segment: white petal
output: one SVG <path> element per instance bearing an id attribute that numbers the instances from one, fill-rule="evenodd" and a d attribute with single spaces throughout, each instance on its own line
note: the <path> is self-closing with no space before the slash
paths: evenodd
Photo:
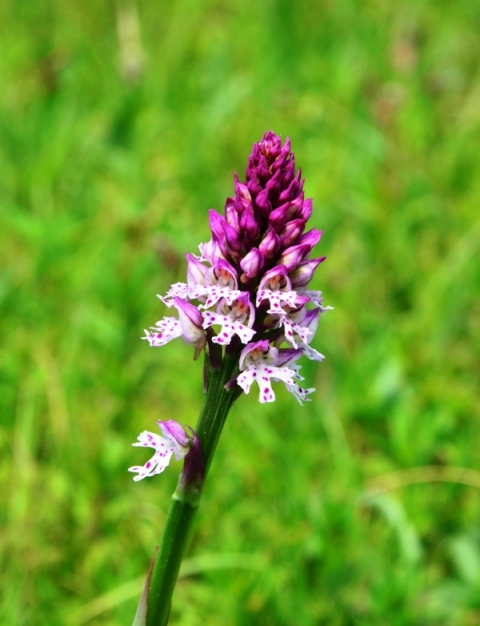
<path id="1" fill-rule="evenodd" d="M 218 335 L 213 338 L 213 342 L 223 345 L 229 345 L 234 334 L 238 335 L 243 343 L 246 344 L 252 339 L 256 332 L 228 315 L 224 315 L 208 311 L 203 314 L 204 318 L 203 328 L 207 328 L 215 324 L 221 325 L 221 329 Z"/>
<path id="2" fill-rule="evenodd" d="M 183 330 L 179 320 L 173 317 L 165 317 L 150 329 L 154 332 L 145 331 L 147 336 L 143 337 L 148 340 L 150 346 L 155 347 L 163 346 L 164 345 L 173 339 L 179 337 L 183 334 Z"/>
<path id="3" fill-rule="evenodd" d="M 155 450 L 154 455 L 142 466 L 136 466 L 130 467 L 128 471 L 138 474 L 133 480 L 138 481 L 148 476 L 152 476 L 162 472 L 168 466 L 175 451 L 175 446 L 168 440 L 154 433 L 147 431 L 143 431 L 138 437 L 137 442 L 131 445 L 141 447 L 149 447 Z"/>
<path id="4" fill-rule="evenodd" d="M 305 302 L 305 298 L 303 298 L 295 291 L 284 292 L 280 291 L 264 290 L 258 290 L 257 295 L 256 303 L 257 308 L 263 300 L 269 300 L 270 306 L 268 313 L 272 314 L 287 313 L 282 308 L 282 302 L 292 308 L 296 308 Z"/>
<path id="5" fill-rule="evenodd" d="M 205 304 L 201 305 L 201 308 L 209 308 L 216 304 L 220 299 L 224 298 L 229 306 L 239 297 L 240 297 L 242 292 L 238 290 L 233 290 L 228 287 L 221 287 L 215 284 L 209 287 L 205 287 L 205 291 L 204 295 L 208 295 Z"/>

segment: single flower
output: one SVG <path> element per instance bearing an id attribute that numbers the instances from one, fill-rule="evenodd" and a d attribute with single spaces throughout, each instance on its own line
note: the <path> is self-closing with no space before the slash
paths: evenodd
<path id="1" fill-rule="evenodd" d="M 142 466 L 134 466 L 129 468 L 129 471 L 138 474 L 134 477 L 134 481 L 138 481 L 148 476 L 152 476 L 161 473 L 169 464 L 173 455 L 177 461 L 185 457 L 188 453 L 190 449 L 190 439 L 185 431 L 179 424 L 172 420 L 167 421 L 157 421 L 163 436 L 147 431 L 143 431 L 138 437 L 137 442 L 132 444 L 133 446 L 153 448 L 155 451 L 154 455 Z"/>
<path id="2" fill-rule="evenodd" d="M 314 389 L 305 390 L 299 387 L 296 379 L 303 380 L 298 373 L 299 366 L 293 364 L 302 354 L 302 350 L 285 349 L 281 350 L 270 346 L 268 340 L 264 340 L 249 344 L 243 349 L 240 359 L 240 366 L 241 372 L 238 376 L 237 383 L 247 394 L 253 382 L 257 382 L 260 390 L 259 403 L 273 402 L 276 398 L 271 385 L 272 381 L 283 381 L 287 388 L 301 404 Z"/>

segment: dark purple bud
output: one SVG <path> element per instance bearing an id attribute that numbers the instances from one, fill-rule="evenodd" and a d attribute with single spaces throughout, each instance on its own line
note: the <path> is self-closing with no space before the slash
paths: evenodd
<path id="1" fill-rule="evenodd" d="M 218 212 L 213 209 L 209 209 L 209 222 L 210 228 L 212 233 L 219 242 L 222 242 L 224 239 L 224 226 L 225 220 Z"/>
<path id="2" fill-rule="evenodd" d="M 281 141 L 280 137 L 276 135 L 273 131 L 267 131 L 260 142 L 259 146 L 261 153 L 269 157 L 273 161 L 281 154 L 282 150 Z"/>
<path id="3" fill-rule="evenodd" d="M 245 275 L 248 279 L 256 277 L 259 273 L 263 267 L 264 263 L 264 258 L 260 251 L 256 248 L 252 248 L 248 254 L 240 261 L 240 266 L 243 271 Z"/>
<path id="4" fill-rule="evenodd" d="M 260 211 L 264 215 L 268 215 L 272 211 L 272 207 L 271 203 L 269 199 L 269 193 L 268 189 L 264 189 L 257 194 L 255 201 L 256 205 Z"/>
<path id="5" fill-rule="evenodd" d="M 302 234 L 305 227 L 305 221 L 301 219 L 297 219 L 291 221 L 286 224 L 284 228 L 280 234 L 280 239 L 283 247 L 288 247 L 292 245 L 297 241 L 298 237 Z"/>
<path id="6" fill-rule="evenodd" d="M 287 221 L 290 221 L 294 219 L 303 219 L 301 215 L 301 209 L 303 205 L 304 199 L 304 192 L 302 192 L 298 195 L 288 203 L 289 207 L 287 218 Z"/>
<path id="7" fill-rule="evenodd" d="M 288 166 L 290 162 L 294 163 L 294 155 L 290 151 L 290 139 L 291 138 L 287 137 L 284 145 L 277 159 L 272 163 L 271 167 L 271 171 L 274 172 L 281 168 L 284 169 Z M 288 162 L 286 162 L 288 158 Z"/>
<path id="8" fill-rule="evenodd" d="M 233 251 L 238 252 L 241 248 L 241 244 L 238 232 L 228 224 L 224 218 L 213 209 L 209 209 L 210 227 L 213 234 L 224 254 Z"/>
<path id="9" fill-rule="evenodd" d="M 312 199 L 306 199 L 308 200 L 304 201 L 299 216 L 306 221 L 310 218 L 312 212 L 313 206 L 313 204 Z"/>
<path id="10" fill-rule="evenodd" d="M 240 238 L 240 234 L 228 225 L 225 229 L 225 239 L 227 246 L 227 251 L 234 256 L 241 251 L 242 247 L 242 243 Z"/>
<path id="11" fill-rule="evenodd" d="M 289 208 L 289 203 L 287 202 L 272 211 L 269 216 L 269 224 L 277 233 L 282 230 L 288 218 Z"/>
<path id="12" fill-rule="evenodd" d="M 253 209 L 250 203 L 245 209 L 242 214 L 240 218 L 240 230 L 245 232 L 246 236 L 252 243 L 258 238 L 260 231 L 259 227 L 255 219 Z"/>
<path id="13" fill-rule="evenodd" d="M 270 179 L 267 183 L 266 185 L 266 189 L 270 191 L 273 190 L 280 192 L 282 187 L 281 188 L 282 184 L 283 172 L 279 169 Z"/>
<path id="14" fill-rule="evenodd" d="M 288 184 L 295 176 L 295 162 L 292 153 L 292 159 L 287 162 L 283 168 L 284 176 L 285 183 Z"/>
<path id="15" fill-rule="evenodd" d="M 247 185 L 249 191 L 252 197 L 256 197 L 258 194 L 262 189 L 261 185 L 259 184 L 258 179 L 256 175 L 256 173 L 255 172 L 252 178 L 248 180 Z M 248 172 L 247 175 L 248 177 Z"/>
<path id="16" fill-rule="evenodd" d="M 289 275 L 291 281 L 292 287 L 297 288 L 304 287 L 309 284 L 318 265 L 327 258 L 324 256 L 319 258 L 313 259 L 300 263 Z"/>
<path id="17" fill-rule="evenodd" d="M 261 155 L 255 169 L 257 176 L 259 180 L 268 180 L 271 174 L 265 156 Z"/>
<path id="18" fill-rule="evenodd" d="M 297 176 L 292 180 L 287 189 L 281 192 L 279 199 L 280 202 L 285 202 L 294 199 L 302 190 L 302 185 L 299 180 Z M 300 175 L 300 169 L 299 172 Z"/>
<path id="19" fill-rule="evenodd" d="M 272 228 L 269 228 L 266 234 L 260 244 L 259 249 L 262 254 L 266 259 L 270 259 L 274 257 L 279 251 L 281 246 L 281 242 L 279 237 Z"/>

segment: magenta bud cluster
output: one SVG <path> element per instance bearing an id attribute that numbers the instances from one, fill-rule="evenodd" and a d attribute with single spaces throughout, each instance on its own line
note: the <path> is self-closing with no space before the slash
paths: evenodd
<path id="1" fill-rule="evenodd" d="M 248 288 L 261 274 L 276 266 L 285 266 L 288 272 L 296 270 L 298 275 L 303 275 L 303 267 L 311 277 L 315 268 L 325 257 L 308 261 L 309 254 L 321 238 L 321 231 L 313 229 L 304 234 L 306 224 L 312 212 L 312 199 L 305 200 L 300 170 L 296 171 L 294 155 L 290 148 L 290 141 L 288 137 L 283 146 L 280 138 L 269 130 L 259 143 L 254 144 L 248 163 L 245 182 L 241 182 L 235 173 L 235 196 L 227 199 L 223 216 L 212 208 L 209 213 L 212 236 L 211 248 L 216 250 L 216 256 L 227 260 L 234 268 L 241 283 Z"/>

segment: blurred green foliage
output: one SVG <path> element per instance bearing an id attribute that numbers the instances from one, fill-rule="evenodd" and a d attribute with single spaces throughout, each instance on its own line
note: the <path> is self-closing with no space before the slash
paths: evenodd
<path id="1" fill-rule="evenodd" d="M 202 397 L 201 364 L 191 362 L 192 351 L 178 341 L 155 351 L 139 340 L 143 330 L 165 314 L 155 295 L 185 275 L 184 254 L 208 239 L 207 208 L 221 208 L 233 188 L 232 171 L 243 173 L 251 146 L 268 128 L 290 138 L 315 208 L 312 224 L 325 230 L 319 253 L 329 255 L 314 282 L 335 310 L 322 318 L 315 346 L 328 356 L 323 364 L 305 363 L 306 382 L 318 387 L 312 402 L 301 408 L 279 387 L 275 405 L 260 406 L 254 393 L 240 399 L 231 411 L 209 479 L 185 569 L 176 593 L 171 625 L 446 626 L 480 624 L 479 374 L 480 370 L 480 73 L 480 4 L 469 0 L 448 1 L 210 0 L 95 0 L 4 0 L 0 5 L 0 482 L 0 623 L 9 626 L 131 625 L 143 577 L 159 537 L 178 470 L 175 466 L 160 478 L 135 484 L 125 469 L 140 460 L 131 443 L 160 417 L 194 425 Z"/>

